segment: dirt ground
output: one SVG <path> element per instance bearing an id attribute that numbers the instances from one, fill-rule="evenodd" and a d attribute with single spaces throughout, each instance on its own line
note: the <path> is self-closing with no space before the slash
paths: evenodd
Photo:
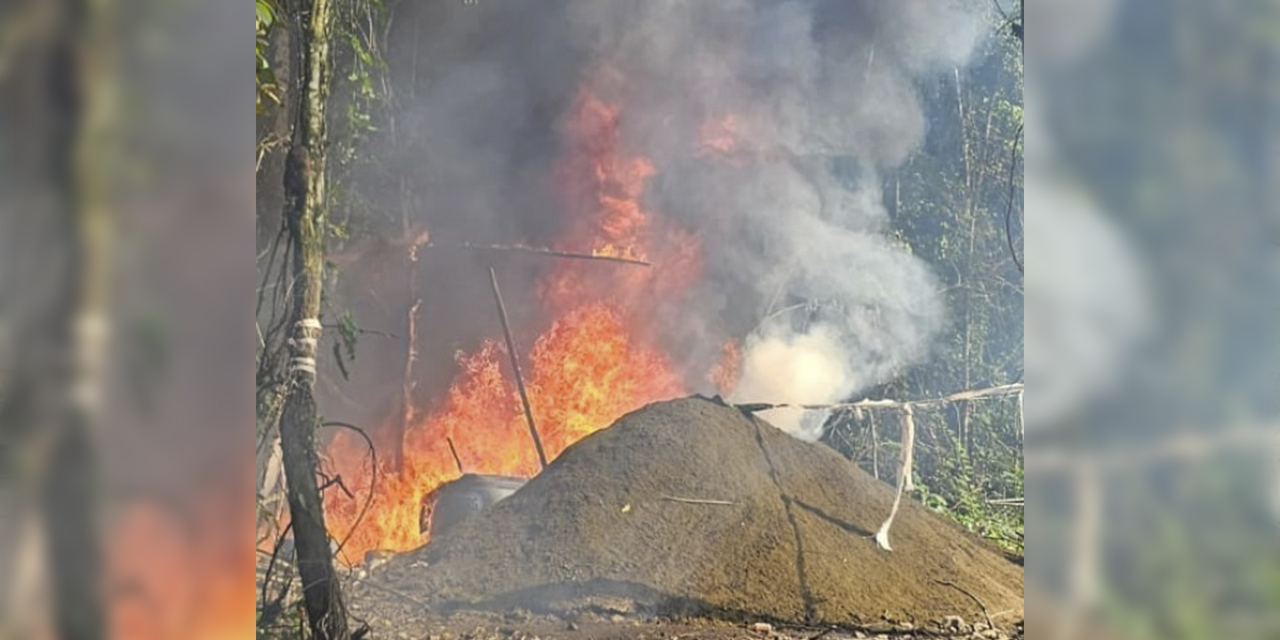
<path id="1" fill-rule="evenodd" d="M 1024 636 L 1020 624 L 1006 630 L 987 630 L 983 621 L 977 621 L 975 626 L 963 621 L 950 633 L 900 630 L 886 625 L 869 627 L 859 630 L 830 627 L 760 623 L 731 624 L 705 620 L 665 620 L 621 615 L 582 614 L 570 616 L 535 615 L 522 610 L 504 614 L 467 612 L 444 615 L 426 613 L 411 620 L 380 618 L 377 605 L 368 610 L 361 606 L 353 610 L 353 614 L 369 624 L 368 638 L 395 640 L 534 640 L 553 639 L 576 640 L 814 640 L 849 640 L 861 638 L 880 640 L 916 638 L 956 639 L 1000 639 L 1021 640 Z"/>
<path id="2" fill-rule="evenodd" d="M 929 638 L 943 640 L 1022 640 L 1025 634 L 1020 622 L 1007 628 L 989 628 L 983 620 L 952 619 L 952 627 L 946 631 L 917 629 L 909 630 L 886 622 L 857 628 L 760 622 L 733 623 L 703 618 L 663 618 L 619 611 L 610 612 L 606 605 L 594 611 L 540 614 L 521 609 L 506 612 L 462 611 L 443 613 L 409 595 L 369 582 L 367 567 L 343 571 L 344 592 L 350 603 L 351 628 L 358 634 L 358 640 L 808 640 L 904 640 L 910 638 Z M 297 608 L 282 612 L 259 630 L 259 640 L 299 640 L 304 637 L 302 608 L 296 602 L 300 592 L 296 575 L 288 564 L 278 564 L 274 572 L 272 594 L 287 580 L 291 583 L 291 598 Z M 267 562 L 263 557 L 258 565 L 260 591 Z"/>

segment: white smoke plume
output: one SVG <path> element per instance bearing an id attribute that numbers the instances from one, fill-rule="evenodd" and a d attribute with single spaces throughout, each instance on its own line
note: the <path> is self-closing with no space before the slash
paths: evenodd
<path id="1" fill-rule="evenodd" d="M 651 195 L 658 209 L 699 230 L 709 257 L 708 284 L 694 313 L 682 312 L 668 332 L 700 333 L 702 327 L 731 318 L 749 318 L 739 381 L 731 401 L 812 404 L 837 402 L 862 389 L 888 380 L 927 356 L 931 340 L 943 325 L 944 309 L 930 268 L 888 237 L 880 174 L 903 163 L 922 143 L 927 127 L 916 83 L 963 66 L 989 27 L 982 14 L 990 5 L 962 0 L 902 0 L 893 2 L 725 0 L 713 3 L 670 0 L 626 5 L 597 2 L 572 5 L 574 24 L 592 34 L 603 58 L 614 62 L 633 85 L 626 128 L 629 142 L 665 169 Z M 821 436 L 824 414 L 776 410 L 766 417 L 795 436 L 812 440 Z M 690 142 L 719 117 L 730 149 L 720 158 Z M 696 339 L 689 342 L 715 345 L 715 340 Z"/>
<path id="2" fill-rule="evenodd" d="M 832 397 L 838 397 L 849 388 L 857 386 L 853 379 L 855 374 L 837 337 L 838 329 L 827 325 L 820 325 L 805 333 L 786 332 L 776 336 L 756 335 L 749 337 L 745 347 L 742 373 L 734 396 L 762 398 L 785 398 L 787 402 L 806 404 L 829 402 Z M 803 439 L 815 440 L 821 436 L 824 416 L 792 408 L 763 411 L 762 416 L 778 427 Z"/>

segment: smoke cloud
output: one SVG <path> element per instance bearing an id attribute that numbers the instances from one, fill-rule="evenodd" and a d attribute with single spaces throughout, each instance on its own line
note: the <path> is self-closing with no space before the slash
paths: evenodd
<path id="1" fill-rule="evenodd" d="M 804 333 L 785 332 L 780 335 L 752 335 L 745 345 L 742 375 L 734 394 L 742 397 L 785 398 L 788 403 L 822 403 L 840 395 L 848 389 L 857 387 L 854 368 L 844 356 L 846 351 L 837 339 L 838 329 L 829 325 L 819 325 Z M 765 411 L 763 416 L 776 426 L 805 440 L 815 440 L 822 435 L 822 426 L 825 416 L 792 408 Z"/>
<path id="2" fill-rule="evenodd" d="M 544 185 L 558 149 L 557 132 L 538 131 L 550 113 L 563 119 L 577 87 L 594 77 L 602 99 L 623 105 L 619 124 L 627 152 L 651 158 L 655 171 L 642 198 L 644 209 L 701 239 L 703 276 L 694 293 L 682 300 L 645 300 L 651 335 L 679 359 L 691 387 L 706 391 L 706 371 L 718 361 L 725 338 L 743 344 L 741 377 L 731 401 L 831 403 L 891 378 L 926 357 L 945 316 L 936 281 L 927 265 L 890 237 L 881 184 L 883 173 L 900 165 L 921 145 L 928 129 L 916 83 L 964 65 L 987 32 L 989 3 L 973 0 L 755 0 L 611 2 L 572 0 L 523 8 L 502 2 L 474 7 L 473 17 L 453 23 L 427 13 L 392 45 L 393 64 L 411 49 L 442 68 L 407 109 L 403 136 L 425 143 L 406 160 L 430 202 L 447 203 L 430 214 L 435 236 L 479 239 L 505 234 L 536 242 L 553 237 L 564 216 Z M 796 435 L 813 440 L 821 434 L 821 416 L 769 416 Z M 451 324 L 437 314 L 436 328 Z"/>
<path id="3" fill-rule="evenodd" d="M 954 66 L 964 66 L 986 29 L 979 6 L 969 2 L 681 2 L 635 3 L 622 17 L 616 4 L 593 2 L 572 7 L 575 25 L 597 35 L 602 58 L 613 61 L 632 84 L 626 125 L 629 142 L 666 169 L 650 194 L 655 209 L 700 232 L 710 268 L 703 288 L 690 307 L 682 308 L 662 334 L 688 334 L 691 354 L 719 343 L 706 335 L 740 317 L 755 320 L 732 328 L 746 333 L 740 378 L 730 400 L 817 404 L 835 402 L 890 378 L 924 358 L 945 317 L 937 284 L 927 265 L 888 238 L 880 175 L 902 163 L 922 142 L 927 128 L 915 82 Z M 824 414 L 779 410 L 766 417 L 794 435 L 811 440 L 821 436 Z"/>

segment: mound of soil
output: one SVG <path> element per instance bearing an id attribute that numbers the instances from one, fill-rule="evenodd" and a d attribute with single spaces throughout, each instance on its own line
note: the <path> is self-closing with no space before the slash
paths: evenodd
<path id="1" fill-rule="evenodd" d="M 924 625 L 951 615 L 974 621 L 990 613 L 1001 626 L 1022 619 L 1022 569 L 991 545 L 913 501 L 905 500 L 891 531 L 892 553 L 878 549 L 871 537 L 892 506 L 893 491 L 824 446 L 799 441 L 759 419 L 707 399 L 689 398 L 648 405 L 567 449 L 554 463 L 513 495 L 459 525 L 422 548 L 394 558 L 370 580 L 439 609 L 566 611 L 586 607 L 727 619 L 792 621 L 857 626 L 888 622 Z"/>

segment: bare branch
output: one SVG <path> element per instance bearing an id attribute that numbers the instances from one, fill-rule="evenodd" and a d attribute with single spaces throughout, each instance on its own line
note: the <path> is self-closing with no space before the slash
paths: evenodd
<path id="1" fill-rule="evenodd" d="M 609 262 L 649 267 L 651 263 L 641 260 L 610 255 L 592 254 L 559 251 L 545 248 L 539 248 L 520 245 L 480 245 L 464 242 L 456 244 L 448 244 L 430 243 L 425 246 L 431 248 L 449 248 L 479 251 L 508 252 L 517 252 L 566 259 Z"/>

